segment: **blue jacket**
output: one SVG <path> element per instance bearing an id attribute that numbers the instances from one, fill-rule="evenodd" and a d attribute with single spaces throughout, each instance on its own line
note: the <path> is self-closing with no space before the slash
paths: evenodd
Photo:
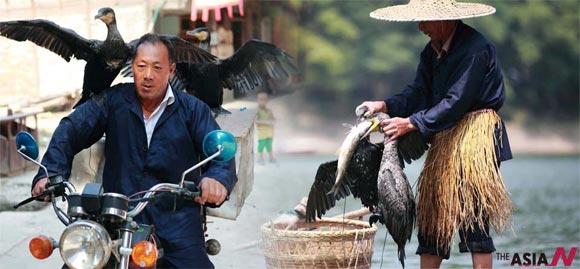
<path id="1" fill-rule="evenodd" d="M 390 97 L 385 100 L 390 115 L 397 117 L 409 117 L 411 123 L 417 127 L 426 141 L 430 140 L 435 133 L 453 127 L 467 112 L 488 108 L 498 111 L 503 105 L 505 98 L 505 91 L 501 69 L 496 54 L 495 46 L 485 37 L 474 29 L 459 21 L 447 55 L 437 60 L 437 54 L 429 42 L 421 53 L 420 62 L 418 66 L 414 83 L 410 85 L 399 94 Z M 501 136 L 501 143 L 496 143 L 496 153 L 499 161 L 510 160 L 512 156 L 505 126 L 502 121 L 501 133 L 496 129 L 496 142 Z"/>
<path id="2" fill-rule="evenodd" d="M 179 183 L 182 172 L 196 163 L 202 156 L 201 143 L 208 132 L 219 128 L 207 105 L 196 98 L 179 91 L 174 91 L 175 102 L 167 107 L 157 123 L 148 147 L 142 112 L 133 83 L 117 85 L 92 98 L 69 115 L 62 119 L 54 133 L 42 163 L 48 168 L 49 176 L 62 175 L 67 179 L 70 175 L 71 166 L 74 155 L 95 143 L 105 134 L 106 138 L 105 152 L 106 160 L 103 175 L 103 184 L 104 192 L 113 192 L 128 195 L 147 189 L 161 182 Z M 200 216 L 200 205 L 193 202 L 186 202 L 170 197 L 165 197 L 150 205 L 136 218 L 138 222 L 155 225 L 157 234 L 161 238 L 167 259 L 179 268 L 207 268 L 212 267 L 203 249 L 204 239 Z M 211 177 L 222 183 L 230 193 L 236 181 L 234 160 L 227 162 L 211 162 L 196 176 L 191 176 L 186 180 L 198 181 L 203 177 Z M 34 181 L 46 176 L 40 169 Z"/>

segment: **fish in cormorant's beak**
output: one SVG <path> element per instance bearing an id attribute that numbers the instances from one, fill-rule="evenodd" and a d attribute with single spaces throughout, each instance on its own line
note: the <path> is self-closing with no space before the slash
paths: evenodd
<path id="1" fill-rule="evenodd" d="M 365 138 L 371 134 L 369 133 L 371 133 L 378 130 L 379 127 L 382 120 L 382 118 L 378 115 L 377 114 L 369 115 L 369 111 L 362 115 L 363 121 L 369 121 L 372 123 L 366 132 L 361 138 L 361 139 Z"/>
<path id="2" fill-rule="evenodd" d="M 371 127 L 372 123 L 368 121 L 360 121 L 356 126 L 352 126 L 348 134 L 344 140 L 339 151 L 338 164 L 337 162 L 336 178 L 335 183 L 331 189 L 330 193 L 337 195 L 341 190 L 342 182 L 346 176 L 346 170 L 349 162 L 356 149 L 359 142 L 362 138 L 364 133 Z"/>
<path id="3" fill-rule="evenodd" d="M 371 114 L 368 107 L 363 105 L 364 106 L 360 106 L 355 109 L 355 113 L 358 117 L 359 118 L 359 122 L 371 122 L 371 125 L 370 125 L 368 130 L 362 135 L 360 139 L 362 139 L 368 137 L 372 132 L 377 131 L 384 114 L 385 113 L 379 113 Z"/>

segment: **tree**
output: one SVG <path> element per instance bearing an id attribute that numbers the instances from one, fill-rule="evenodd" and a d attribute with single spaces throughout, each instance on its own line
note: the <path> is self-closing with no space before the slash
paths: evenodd
<path id="1" fill-rule="evenodd" d="M 335 109 L 333 113 L 352 113 L 352 108 L 364 100 L 381 99 L 400 90 L 413 79 L 420 52 L 429 39 L 417 31 L 417 23 L 399 23 L 378 21 L 370 18 L 368 13 L 377 8 L 409 1 L 331 1 L 327 0 L 307 1 L 294 0 L 290 4 L 299 11 L 299 21 L 289 34 L 299 40 L 299 51 L 304 82 L 302 87 L 325 111 L 331 106 Z M 511 1 L 494 1 L 490 3 L 498 9 L 495 15 L 464 21 L 486 35 L 496 44 L 508 91 L 504 114 L 508 116 L 516 111 L 523 111 L 533 116 L 556 117 L 578 120 L 579 111 L 579 16 L 578 12 L 580 5 L 577 0 L 544 1 L 536 0 L 515 0 Z"/>

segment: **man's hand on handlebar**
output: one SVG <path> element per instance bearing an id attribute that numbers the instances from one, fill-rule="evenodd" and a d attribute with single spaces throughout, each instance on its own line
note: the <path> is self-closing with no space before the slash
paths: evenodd
<path id="1" fill-rule="evenodd" d="M 40 195 L 46 190 L 46 186 L 48 182 L 48 178 L 43 178 L 39 180 L 38 180 L 32 190 L 32 196 L 36 196 Z M 51 198 L 47 195 L 42 198 L 44 202 L 50 202 Z"/>
<path id="2" fill-rule="evenodd" d="M 195 198 L 195 201 L 200 204 L 204 205 L 205 203 L 209 203 L 214 204 L 218 206 L 223 203 L 227 195 L 227 190 L 223 184 L 216 180 L 208 177 L 204 177 L 200 182 L 201 196 Z"/>

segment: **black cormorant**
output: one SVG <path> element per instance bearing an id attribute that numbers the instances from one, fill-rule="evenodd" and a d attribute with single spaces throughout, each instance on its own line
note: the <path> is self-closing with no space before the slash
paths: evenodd
<path id="1" fill-rule="evenodd" d="M 250 91 L 263 84 L 270 79 L 287 79 L 290 73 L 298 73 L 298 69 L 292 62 L 292 57 L 283 50 L 270 43 L 255 40 L 251 40 L 246 43 L 231 56 L 224 59 L 217 59 L 213 63 L 201 62 L 177 63 L 176 77 L 181 80 L 183 88 L 209 105 L 212 110 L 218 114 L 229 112 L 221 107 L 223 100 L 223 88 L 243 92 Z M 207 29 L 202 27 L 186 32 L 195 38 L 193 43 L 208 51 L 211 39 L 211 35 Z"/>
<path id="2" fill-rule="evenodd" d="M 313 221 L 319 218 L 339 200 L 351 194 L 356 198 L 360 198 L 363 205 L 376 213 L 368 220 L 371 224 L 378 221 L 385 225 L 398 247 L 400 263 L 404 266 L 405 253 L 404 248 L 407 240 L 410 240 L 415 219 L 415 204 L 411 188 L 403 171 L 404 162 L 408 163 L 421 157 L 428 147 L 418 132 L 413 131 L 385 145 L 382 143 L 374 144 L 370 142 L 368 136 L 364 136 L 358 143 L 347 165 L 344 179 L 336 182 L 337 168 L 338 161 L 329 162 L 320 165 L 310 191 L 306 208 L 306 221 Z M 389 117 L 383 113 L 363 116 L 363 120 L 369 120 L 373 122 L 368 131 L 369 133 L 378 129 L 379 122 Z M 337 189 L 336 193 L 332 192 L 332 188 Z"/>
<path id="3" fill-rule="evenodd" d="M 337 201 L 348 196 L 352 193 L 355 198 L 360 198 L 363 205 L 373 211 L 377 203 L 377 186 L 376 181 L 378 174 L 383 150 L 384 146 L 383 143 L 371 143 L 368 137 L 362 139 L 358 144 L 350 161 L 347 166 L 343 184 L 341 184 L 335 195 L 331 190 L 335 182 L 338 161 L 337 160 L 321 164 L 317 171 L 314 182 L 310 190 L 306 210 L 306 221 L 314 221 L 324 215 L 326 211 L 334 207 Z"/>
<path id="4" fill-rule="evenodd" d="M 95 18 L 104 22 L 109 30 L 105 41 L 86 39 L 78 34 L 73 30 L 61 27 L 51 21 L 39 19 L 33 20 L 21 20 L 0 22 L 0 34 L 8 38 L 19 41 L 24 41 L 28 40 L 57 54 L 69 62 L 72 57 L 86 61 L 83 84 L 82 97 L 75 107 L 89 99 L 92 94 L 104 89 L 108 88 L 121 69 L 123 65 L 131 55 L 132 49 L 126 44 L 118 31 L 114 11 L 110 8 L 101 8 Z"/>
<path id="5" fill-rule="evenodd" d="M 133 41 L 129 44 L 125 43 L 117 28 L 115 12 L 110 7 L 100 8 L 95 18 L 105 23 L 108 29 L 107 38 L 103 41 L 84 38 L 71 29 L 62 27 L 51 21 L 41 19 L 8 21 L 0 22 L 0 35 L 18 41 L 24 41 L 28 40 L 57 54 L 67 61 L 70 61 L 72 57 L 86 61 L 84 75 L 82 97 L 75 107 L 86 101 L 93 95 L 109 87 L 122 68 L 132 59 L 134 46 L 138 40 Z M 215 57 L 192 44 L 175 36 L 164 36 L 169 39 L 175 47 L 177 62 L 191 61 L 206 62 L 215 62 Z"/>

